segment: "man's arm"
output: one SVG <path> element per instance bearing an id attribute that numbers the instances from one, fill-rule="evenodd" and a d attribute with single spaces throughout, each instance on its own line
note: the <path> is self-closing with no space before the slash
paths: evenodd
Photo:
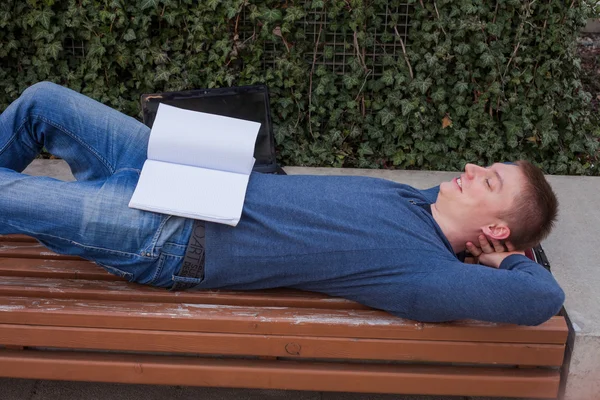
<path id="1" fill-rule="evenodd" d="M 551 274 L 540 265 L 520 254 L 512 254 L 505 258 L 497 270 L 480 265 L 467 265 L 459 262 L 449 263 L 442 269 L 436 269 L 422 278 L 417 292 L 411 317 L 417 320 L 428 322 L 436 322 L 469 319 L 526 325 L 539 325 L 555 315 L 560 309 L 564 301 L 564 293 Z"/>

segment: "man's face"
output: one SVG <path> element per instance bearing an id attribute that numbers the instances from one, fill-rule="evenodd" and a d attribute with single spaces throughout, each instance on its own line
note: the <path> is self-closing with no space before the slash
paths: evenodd
<path id="1" fill-rule="evenodd" d="M 487 168 L 480 167 L 473 164 L 466 164 L 464 173 L 449 182 L 441 183 L 436 207 L 444 214 L 450 216 L 452 220 L 464 222 L 464 229 L 479 229 L 492 224 L 507 224 L 500 218 L 512 208 L 515 197 L 519 194 L 525 183 L 525 179 L 519 167 L 515 165 L 497 163 Z"/>

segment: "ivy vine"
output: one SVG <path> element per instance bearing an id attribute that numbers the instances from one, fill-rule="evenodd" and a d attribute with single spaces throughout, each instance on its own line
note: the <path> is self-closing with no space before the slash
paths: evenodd
<path id="1" fill-rule="evenodd" d="M 140 116 L 139 97 L 141 93 L 263 83 L 269 85 L 279 159 L 283 165 L 453 170 L 462 168 L 466 162 L 487 163 L 525 158 L 535 162 L 550 174 L 598 174 L 598 117 L 591 112 L 589 95 L 581 88 L 579 60 L 575 56 L 575 39 L 594 5 L 580 0 L 429 0 L 204 0 L 10 0 L 0 3 L 0 111 L 30 85 L 41 80 L 50 80 L 74 89 L 133 116 Z"/>

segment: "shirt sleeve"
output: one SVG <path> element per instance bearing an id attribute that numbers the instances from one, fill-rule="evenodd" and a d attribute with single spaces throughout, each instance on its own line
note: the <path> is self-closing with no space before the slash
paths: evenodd
<path id="1" fill-rule="evenodd" d="M 540 265 L 521 255 L 512 255 L 505 258 L 498 269 L 477 265 L 464 264 L 454 260 L 438 268 L 432 268 L 431 272 L 421 277 L 410 317 L 423 322 L 437 322 L 467 319 L 474 319 L 484 321 L 525 325 L 538 325 L 548 320 L 559 311 L 564 301 L 564 293 L 550 272 Z"/>

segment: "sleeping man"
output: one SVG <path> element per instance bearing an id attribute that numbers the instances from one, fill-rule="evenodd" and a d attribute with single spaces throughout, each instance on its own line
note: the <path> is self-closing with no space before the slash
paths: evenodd
<path id="1" fill-rule="evenodd" d="M 565 295 L 550 273 L 526 257 L 522 251 L 542 241 L 550 232 L 557 215 L 557 199 L 541 171 L 528 162 L 496 163 L 486 169 L 469 163 L 457 178 L 425 191 L 383 179 L 336 176 L 286 176 L 252 173 L 248 186 L 241 219 L 236 227 L 138 210 L 127 207 L 147 154 L 149 129 L 141 123 L 80 94 L 52 83 L 39 83 L 29 88 L 0 115 L 0 234 L 23 234 L 32 236 L 57 253 L 79 255 L 132 282 L 174 289 L 228 289 L 245 290 L 288 287 L 344 297 L 404 318 L 430 322 L 470 319 L 531 325 L 541 324 L 560 311 Z M 20 172 L 44 149 L 66 161 L 77 180 L 73 182 L 24 175 Z M 464 264 L 456 255 L 466 250 L 478 258 L 479 264 Z"/>

